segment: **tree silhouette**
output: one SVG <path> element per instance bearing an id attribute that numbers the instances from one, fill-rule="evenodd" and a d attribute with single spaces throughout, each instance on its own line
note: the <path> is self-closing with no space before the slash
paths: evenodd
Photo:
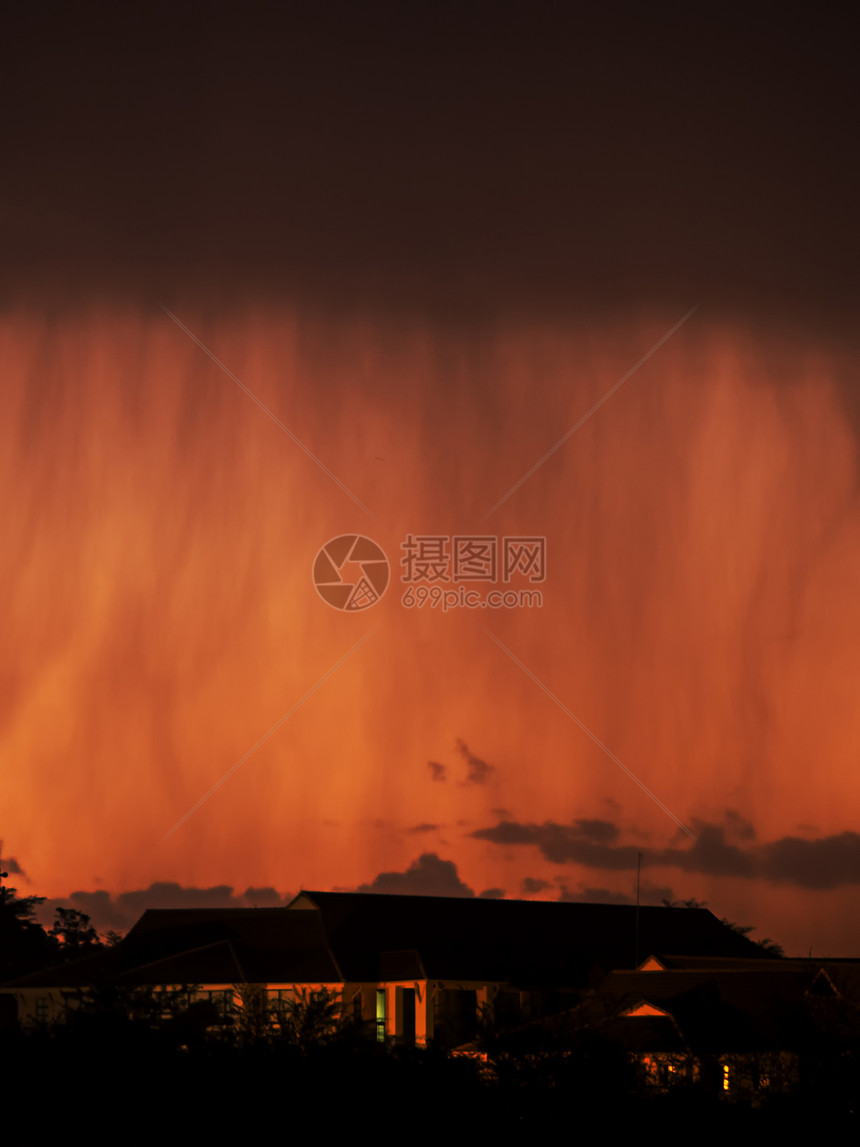
<path id="1" fill-rule="evenodd" d="M 240 1042 L 246 1043 L 270 1042 L 273 1036 L 273 1018 L 266 986 L 262 984 L 241 983 L 233 986 L 234 995 L 240 1000 L 236 1016 L 236 1034 Z"/>
<path id="2" fill-rule="evenodd" d="M 784 949 L 769 937 L 758 941 L 748 935 L 755 930 L 755 926 L 741 925 L 724 917 L 719 922 L 737 934 L 747 937 L 760 949 L 775 958 L 780 958 L 784 956 Z M 707 901 L 699 901 L 694 897 L 692 898 L 673 901 L 664 898 L 661 903 L 666 907 L 672 908 L 679 907 L 703 909 L 707 907 Z"/>
<path id="3" fill-rule="evenodd" d="M 341 1007 L 339 994 L 327 989 L 312 991 L 301 989 L 296 996 L 279 1002 L 273 1009 L 281 1040 L 304 1051 L 334 1043 L 345 1034 L 346 1029 L 341 1019 Z"/>
<path id="4" fill-rule="evenodd" d="M 55 920 L 48 935 L 56 942 L 61 958 L 69 960 L 92 954 L 101 949 L 104 945 L 96 929 L 91 925 L 89 916 L 80 910 L 57 907 L 55 911 Z"/>
<path id="5" fill-rule="evenodd" d="M 0 982 L 10 979 L 47 966 L 56 958 L 56 946 L 35 918 L 36 908 L 44 901 L 44 897 L 29 896 L 19 898 L 15 888 L 0 884 Z M 7 879 L 8 873 L 0 872 L 0 880 Z"/>

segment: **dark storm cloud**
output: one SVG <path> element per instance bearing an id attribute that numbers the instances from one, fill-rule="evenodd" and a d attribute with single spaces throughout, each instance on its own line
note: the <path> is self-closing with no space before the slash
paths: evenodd
<path id="1" fill-rule="evenodd" d="M 603 888 L 594 888 L 581 885 L 578 890 L 573 890 L 563 887 L 558 899 L 567 902 L 576 902 L 624 904 L 635 904 L 636 900 L 635 894 L 628 894 Z M 670 886 L 663 886 L 643 885 L 640 891 L 640 904 L 654 906 L 662 905 L 666 901 L 672 902 L 675 894 Z"/>
<path id="2" fill-rule="evenodd" d="M 530 895 L 538 893 L 550 887 L 550 882 L 536 878 L 527 877 L 523 879 L 521 886 L 521 892 L 525 895 Z"/>
<path id="3" fill-rule="evenodd" d="M 461 740 L 457 741 L 457 751 L 465 761 L 467 766 L 467 775 L 465 783 L 480 785 L 487 783 L 495 771 L 493 766 L 471 753 L 467 745 Z"/>
<path id="4" fill-rule="evenodd" d="M 5 871 L 12 875 L 26 875 L 14 857 L 7 857 L 3 855 L 3 841 L 0 839 L 0 871 Z"/>
<path id="5" fill-rule="evenodd" d="M 395 303 L 486 296 L 506 304 L 566 303 L 583 295 L 695 301 L 703 292 L 819 296 L 824 305 L 856 299 L 858 168 L 850 143 L 857 104 L 850 8 L 809 15 L 803 7 L 757 5 L 736 16 L 717 8 L 687 5 L 659 15 L 648 6 L 496 4 L 408 5 L 395 3 L 302 5 L 159 4 L 102 6 L 97 19 L 78 6 L 6 5 L 0 48 L 0 94 L 5 110 L 2 247 L 11 282 L 40 274 L 46 282 L 229 292 L 239 285 L 318 298 L 330 306 L 345 298 Z"/>
<path id="6" fill-rule="evenodd" d="M 447 780 L 445 766 L 435 761 L 428 761 L 427 764 L 431 772 L 431 777 L 434 782 L 443 782 Z"/>
<path id="7" fill-rule="evenodd" d="M 287 904 L 293 898 L 270 887 L 250 887 L 240 894 L 228 885 L 200 888 L 165 882 L 154 883 L 147 888 L 112 895 L 105 890 L 77 891 L 64 899 L 47 901 L 39 910 L 39 916 L 43 923 L 49 923 L 56 907 L 72 907 L 86 913 L 99 931 L 127 931 L 149 908 L 224 908 L 275 907 Z M 424 853 L 403 872 L 383 872 L 371 882 L 349 891 L 422 895 L 473 897 L 476 893 L 459 878 L 457 866 L 433 853 Z M 504 896 L 504 890 L 492 888 L 480 893 L 483 898 L 499 898 Z"/>
<path id="8" fill-rule="evenodd" d="M 788 836 L 769 842 L 758 842 L 752 825 L 734 812 L 728 811 L 726 826 L 694 822 L 698 837 L 689 845 L 658 850 L 641 850 L 635 847 L 615 844 L 620 830 L 603 822 L 578 820 L 567 826 L 547 821 L 540 825 L 503 821 L 492 827 L 475 831 L 471 836 L 503 846 L 530 845 L 538 848 L 545 858 L 557 864 L 577 864 L 590 868 L 606 870 L 635 870 L 641 853 L 643 865 L 666 867 L 693 874 L 766 880 L 809 889 L 822 889 L 860 883 L 860 834 L 849 832 L 812 839 Z M 740 839 L 742 843 L 727 842 L 727 831 Z"/>
<path id="9" fill-rule="evenodd" d="M 505 890 L 497 888 L 488 888 L 479 893 L 479 898 L 488 899 L 501 899 L 505 898 Z"/>
<path id="10" fill-rule="evenodd" d="M 620 833 L 617 827 L 603 820 L 578 819 L 568 826 L 546 821 L 543 825 L 523 824 L 512 821 L 502 821 L 494 827 L 475 831 L 471 836 L 502 845 L 537 845 L 546 858 L 556 863 L 574 862 L 597 868 L 625 869 L 636 866 L 639 850 L 633 846 L 619 846 L 612 843 Z"/>
<path id="11" fill-rule="evenodd" d="M 760 857 L 762 874 L 771 880 L 790 883 L 807 888 L 822 889 L 844 884 L 860 884 L 860 833 L 846 832 L 813 840 L 794 837 L 785 837 L 763 846 Z"/>
<path id="12" fill-rule="evenodd" d="M 754 840 L 757 836 L 753 825 L 740 814 L 734 810 L 726 810 L 725 817 L 727 834 L 745 840 Z"/>
<path id="13" fill-rule="evenodd" d="M 731 876 L 752 877 L 757 875 L 754 858 L 749 851 L 745 851 L 739 846 L 726 843 L 724 828 L 719 826 L 694 824 L 698 835 L 690 847 L 681 849 L 670 848 L 656 853 L 648 853 L 649 861 L 676 867 L 684 871 L 720 876 Z"/>
<path id="14" fill-rule="evenodd" d="M 577 891 L 572 891 L 564 887 L 557 898 L 562 902 L 582 902 L 612 904 L 628 904 L 633 903 L 632 898 L 626 894 L 601 888 L 582 888 Z"/>
<path id="15" fill-rule="evenodd" d="M 48 901 L 39 909 L 39 916 L 45 922 L 51 918 L 56 907 L 71 907 L 86 913 L 98 931 L 112 930 L 126 932 L 148 908 L 187 908 L 272 907 L 286 904 L 292 897 L 282 895 L 271 887 L 249 888 L 238 894 L 228 885 L 200 888 L 168 882 L 151 884 L 147 889 L 129 891 L 113 895 L 104 890 L 75 891 L 67 898 Z"/>
<path id="16" fill-rule="evenodd" d="M 441 859 L 436 853 L 424 853 L 403 872 L 382 872 L 371 882 L 358 887 L 353 891 L 365 893 L 379 893 L 442 896 L 475 897 L 475 893 L 459 877 L 455 862 Z"/>

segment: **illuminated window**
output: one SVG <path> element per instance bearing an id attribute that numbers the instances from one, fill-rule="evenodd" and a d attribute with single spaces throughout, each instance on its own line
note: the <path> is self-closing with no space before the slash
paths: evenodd
<path id="1" fill-rule="evenodd" d="M 723 1082 L 722 1086 L 724 1091 L 729 1091 L 729 1086 L 730 1069 L 728 1064 L 724 1064 L 722 1069 L 723 1077 Z"/>
<path id="2" fill-rule="evenodd" d="M 663 1060 L 656 1063 L 657 1084 L 662 1087 L 666 1087 L 670 1085 L 676 1069 L 674 1064 Z"/>
<path id="3" fill-rule="evenodd" d="M 376 1016 L 377 1042 L 384 1043 L 385 1039 L 386 1007 L 386 993 L 385 989 L 377 989 L 376 996 Z"/>

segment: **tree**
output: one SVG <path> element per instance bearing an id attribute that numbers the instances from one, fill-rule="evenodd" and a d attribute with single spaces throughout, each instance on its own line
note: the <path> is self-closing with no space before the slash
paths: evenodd
<path id="1" fill-rule="evenodd" d="M 297 996 L 280 1002 L 274 1011 L 280 1038 L 303 1051 L 335 1042 L 345 1029 L 341 1021 L 341 1007 L 339 994 L 324 988 L 317 991 L 300 990 Z"/>
<path id="2" fill-rule="evenodd" d="M 238 997 L 240 1005 L 236 1014 L 236 1033 L 240 1041 L 256 1043 L 271 1040 L 273 1033 L 273 1018 L 266 985 L 241 983 L 233 986 L 234 995 Z"/>
<path id="3" fill-rule="evenodd" d="M 780 958 L 784 956 L 784 951 L 781 945 L 769 938 L 756 940 L 749 937 L 754 944 L 769 955 L 775 958 Z M 664 898 L 662 902 L 664 906 L 669 907 L 703 908 L 707 907 L 707 901 L 699 901 L 695 898 L 672 901 Z M 755 930 L 755 926 L 743 926 L 724 917 L 719 922 L 737 934 L 747 937 L 749 933 Z"/>
<path id="4" fill-rule="evenodd" d="M 56 956 L 55 946 L 35 917 L 36 908 L 44 902 L 44 898 L 32 896 L 18 898 L 16 888 L 0 885 L 0 982 L 40 969 L 49 965 Z M 0 872 L 0 880 L 7 879 L 8 873 Z"/>
<path id="5" fill-rule="evenodd" d="M 89 916 L 80 910 L 57 907 L 55 911 L 55 919 L 49 935 L 57 945 L 61 960 L 71 960 L 93 954 L 102 949 L 104 945 L 96 929 L 91 925 Z"/>

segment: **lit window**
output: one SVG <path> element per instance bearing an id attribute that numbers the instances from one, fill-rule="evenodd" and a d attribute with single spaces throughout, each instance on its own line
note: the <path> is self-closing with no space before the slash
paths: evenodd
<path id="1" fill-rule="evenodd" d="M 386 993 L 385 989 L 377 989 L 376 996 L 376 1016 L 377 1042 L 384 1043 L 385 1039 L 386 1007 Z"/>
<path id="2" fill-rule="evenodd" d="M 724 1064 L 722 1069 L 723 1075 L 723 1082 L 722 1086 L 724 1091 L 729 1091 L 729 1085 L 730 1069 L 728 1064 Z"/>

